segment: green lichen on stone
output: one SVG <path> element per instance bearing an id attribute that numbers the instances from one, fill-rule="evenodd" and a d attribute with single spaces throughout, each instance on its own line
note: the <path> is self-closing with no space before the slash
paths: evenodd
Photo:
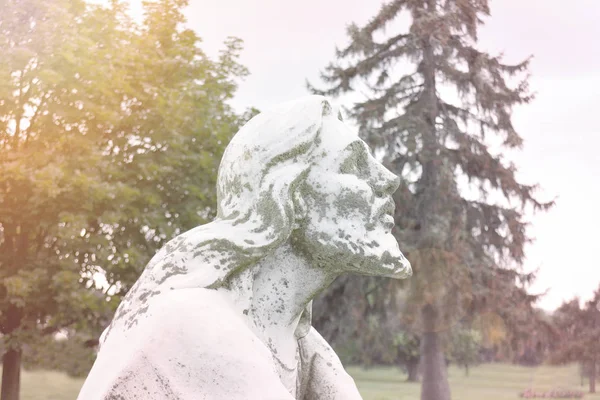
<path id="1" fill-rule="evenodd" d="M 304 142 L 289 150 L 276 156 L 268 162 L 265 166 L 263 170 L 263 179 L 267 176 L 267 172 L 274 167 L 286 161 L 293 159 L 299 155 L 307 153 L 314 145 L 314 140 L 309 140 L 311 141 Z M 306 130 L 311 131 L 316 129 L 316 126 L 313 125 Z"/>

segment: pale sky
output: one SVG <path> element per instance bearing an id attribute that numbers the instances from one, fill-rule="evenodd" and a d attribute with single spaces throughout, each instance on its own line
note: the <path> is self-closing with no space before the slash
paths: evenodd
<path id="1" fill-rule="evenodd" d="M 569 2 L 554 0 L 490 0 L 492 15 L 480 32 L 480 48 L 494 53 L 504 52 L 507 62 L 516 62 L 533 53 L 531 87 L 537 94 L 536 101 L 514 110 L 514 123 L 525 141 L 524 149 L 513 157 L 523 183 L 538 183 L 544 188 L 540 193 L 543 199 L 557 198 L 557 205 L 547 213 L 532 216 L 530 232 L 537 240 L 527 248 L 526 268 L 540 267 L 540 274 L 532 291 L 551 290 L 538 305 L 550 310 L 576 295 L 587 299 L 600 283 L 600 263 L 594 254 L 600 221 L 600 130 L 595 115 L 600 102 L 600 0 L 575 0 Z M 233 105 L 240 110 L 252 106 L 263 109 L 277 103 L 306 95 L 305 79 L 317 84 L 319 71 L 333 59 L 335 45 L 341 47 L 347 43 L 345 28 L 349 22 L 365 23 L 379 8 L 382 0 L 221 0 L 217 1 L 191 0 L 187 13 L 188 23 L 203 39 L 202 49 L 214 56 L 227 36 L 241 37 L 245 43 L 241 62 L 249 68 L 251 75 L 241 83 Z M 133 13 L 139 12 L 138 1 L 131 0 Z"/>

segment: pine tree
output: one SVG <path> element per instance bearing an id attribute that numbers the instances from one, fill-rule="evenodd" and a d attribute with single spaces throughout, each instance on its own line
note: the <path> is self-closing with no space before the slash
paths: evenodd
<path id="1" fill-rule="evenodd" d="M 525 206 L 540 210 L 548 209 L 552 203 L 543 203 L 535 197 L 536 186 L 521 184 L 515 176 L 516 168 L 491 147 L 491 139 L 499 140 L 505 149 L 519 149 L 523 141 L 511 122 L 512 107 L 532 101 L 526 79 L 520 79 L 528 71 L 529 59 L 515 65 L 505 65 L 500 57 L 490 55 L 476 48 L 478 28 L 489 11 L 488 0 L 393 0 L 383 5 L 378 13 L 364 26 L 349 25 L 350 44 L 337 52 L 337 60 L 325 69 L 321 77 L 328 86 L 325 90 L 310 89 L 323 95 L 338 96 L 364 88 L 364 99 L 355 103 L 347 112 L 358 125 L 360 134 L 382 158 L 384 165 L 405 179 L 395 195 L 397 225 L 394 233 L 413 266 L 414 276 L 408 283 L 407 312 L 416 316 L 415 322 L 421 331 L 422 400 L 445 400 L 450 398 L 445 366 L 441 331 L 446 330 L 461 311 L 474 311 L 483 306 L 499 271 L 518 267 L 524 259 L 524 246 L 529 240 L 524 219 Z M 385 36 L 385 31 L 405 11 L 412 19 L 408 32 Z M 467 177 L 470 190 L 480 194 L 476 199 L 459 189 L 460 177 Z M 404 71 L 402 62 L 412 66 L 409 72 Z"/>

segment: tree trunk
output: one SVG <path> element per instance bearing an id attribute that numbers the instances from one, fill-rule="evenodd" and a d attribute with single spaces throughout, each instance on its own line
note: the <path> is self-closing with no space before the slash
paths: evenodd
<path id="1" fill-rule="evenodd" d="M 597 375 L 596 368 L 596 360 L 592 360 L 589 365 L 589 392 L 591 393 L 595 393 L 596 391 L 596 373 Z"/>
<path id="2" fill-rule="evenodd" d="M 20 347 L 8 347 L 3 356 L 2 365 L 2 378 L 0 400 L 19 400 L 20 390 L 20 381 L 21 357 L 22 351 Z M 21 323 L 23 316 L 23 311 L 14 305 L 10 305 L 5 313 L 1 322 L 2 330 L 5 335 L 12 333 L 18 328 Z"/>
<path id="3" fill-rule="evenodd" d="M 422 167 L 422 175 L 420 181 L 423 192 L 418 208 L 419 218 L 422 222 L 421 235 L 422 247 L 431 247 L 430 243 L 434 243 L 434 247 L 440 247 L 447 240 L 445 224 L 440 222 L 446 217 L 441 212 L 443 201 L 439 195 L 439 189 L 443 183 L 440 170 L 438 153 L 439 147 L 439 140 L 436 125 L 436 119 L 438 115 L 438 101 L 436 83 L 436 64 L 433 46 L 433 36 L 430 32 L 420 37 L 423 53 L 422 66 L 423 79 L 422 108 L 423 136 L 423 147 L 419 155 L 423 158 Z M 450 389 L 447 377 L 447 368 L 438 330 L 438 312 L 433 304 L 425 304 L 421 310 L 423 326 L 423 335 L 421 343 L 422 388 L 421 393 L 421 400 L 451 400 Z M 427 0 L 427 13 L 432 16 L 436 14 L 437 0 Z M 419 279 L 427 280 L 431 277 L 426 272 Z"/>
<path id="4" fill-rule="evenodd" d="M 3 356 L 3 363 L 2 382 L 0 400 L 19 400 L 20 390 L 21 353 L 21 349 L 8 349 Z"/>
<path id="5" fill-rule="evenodd" d="M 437 312 L 433 306 L 429 304 L 422 307 L 422 313 L 424 332 L 421 343 L 421 360 L 423 376 L 422 381 L 421 400 L 449 400 L 451 399 L 444 356 L 441 345 L 439 335 L 435 328 L 436 326 Z"/>
<path id="6" fill-rule="evenodd" d="M 408 362 L 406 366 L 408 373 L 408 377 L 407 381 L 410 382 L 419 382 L 420 378 L 420 366 L 419 359 L 415 359 Z"/>
<path id="7" fill-rule="evenodd" d="M 465 376 L 469 376 L 469 366 L 466 362 L 464 366 L 465 368 Z"/>

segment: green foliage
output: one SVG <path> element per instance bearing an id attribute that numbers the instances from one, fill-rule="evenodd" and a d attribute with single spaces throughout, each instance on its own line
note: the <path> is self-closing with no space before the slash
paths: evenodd
<path id="1" fill-rule="evenodd" d="M 528 293 L 526 286 L 519 284 L 515 285 L 515 281 L 519 279 L 519 272 L 510 270 L 499 270 L 494 272 L 494 280 L 490 282 L 493 286 L 489 292 L 479 298 L 488 304 L 486 308 L 480 307 L 477 314 L 471 320 L 471 325 L 482 334 L 482 346 L 487 349 L 488 356 L 492 356 L 496 361 L 517 363 L 532 366 L 541 364 L 556 341 L 556 330 L 549 315 L 542 310 L 535 307 L 535 302 L 539 296 Z"/>
<path id="2" fill-rule="evenodd" d="M 396 358 L 396 363 L 400 365 L 408 374 L 409 381 L 418 381 L 420 372 L 421 342 L 419 335 L 405 331 L 401 331 L 395 335 L 393 342 Z"/>
<path id="3" fill-rule="evenodd" d="M 464 367 L 467 375 L 470 367 L 479 361 L 479 354 L 481 347 L 481 341 L 482 339 L 480 334 L 477 330 L 461 328 L 454 331 L 451 336 L 450 355 L 451 360 L 459 365 Z"/>
<path id="4" fill-rule="evenodd" d="M 109 246 L 112 250 L 103 266 L 107 273 L 108 283 L 118 288 L 117 294 L 124 294 L 137 278 L 151 256 L 169 239 L 182 232 L 209 221 L 216 215 L 216 177 L 219 161 L 225 146 L 244 120 L 244 116 L 237 116 L 226 102 L 232 98 L 236 87 L 236 80 L 246 75 L 246 69 L 237 63 L 242 41 L 232 38 L 227 40 L 218 60 L 213 62 L 205 56 L 198 46 L 199 38 L 190 30 L 181 28 L 174 22 L 182 20 L 178 7 L 187 2 L 162 1 L 147 3 L 145 23 L 141 27 L 137 46 L 141 49 L 134 55 L 135 63 L 145 65 L 144 73 L 148 81 L 135 92 L 136 106 L 128 117 L 115 127 L 114 138 L 108 146 L 111 158 L 118 171 L 111 179 L 119 183 L 127 183 L 131 190 L 122 202 L 120 210 L 94 226 L 93 233 L 102 234 L 109 232 L 111 236 Z"/>
<path id="5" fill-rule="evenodd" d="M 88 27 L 104 18 L 100 12 L 87 12 L 84 3 L 74 0 L 50 2 L 28 0 L 4 2 L 0 22 L 0 50 L 4 55 L 0 60 L 2 87 L 6 90 L 0 92 L 0 309 L 0 330 L 5 336 L 4 341 L 12 346 L 29 340 L 34 331 L 50 333 L 85 316 L 89 310 L 105 312 L 106 301 L 102 297 L 94 296 L 80 283 L 80 260 L 87 253 L 74 247 L 86 222 L 85 214 L 93 211 L 101 204 L 107 204 L 120 194 L 120 188 L 103 180 L 103 172 L 110 169 L 110 164 L 101 157 L 101 147 L 105 140 L 104 126 L 115 122 L 118 107 L 115 69 L 110 62 L 98 62 L 106 55 L 100 44 L 89 35 Z"/>
<path id="6" fill-rule="evenodd" d="M 144 19 L 139 25 L 132 22 L 126 12 L 125 3 L 115 0 L 105 7 L 87 4 L 81 0 L 2 0 L 0 7 L 0 154 L 0 328 L 5 346 L 18 348 L 69 326 L 99 334 L 107 323 L 122 293 L 128 290 L 156 249 L 172 236 L 205 222 L 216 214 L 214 188 L 218 163 L 224 147 L 245 117 L 236 115 L 226 102 L 232 98 L 238 80 L 248 73 L 238 62 L 241 40 L 230 37 L 216 61 L 208 58 L 198 46 L 200 40 L 193 31 L 184 28 L 182 10 L 188 2 L 183 0 L 144 1 Z M 96 288 L 96 277 L 104 274 L 108 285 Z"/>
<path id="7" fill-rule="evenodd" d="M 410 334 L 406 332 L 399 332 L 394 336 L 393 343 L 397 350 L 398 357 L 407 361 L 416 359 L 418 360 L 420 352 L 420 341 L 418 335 Z"/>
<path id="8" fill-rule="evenodd" d="M 382 278 L 370 278 L 362 280 L 354 279 L 350 276 L 345 275 L 339 277 L 330 287 L 324 295 L 320 296 L 314 301 L 313 324 L 342 357 L 344 362 L 368 366 L 373 365 L 392 365 L 403 364 L 403 360 L 398 358 L 398 347 L 395 340 L 396 335 L 402 335 L 406 326 L 402 324 L 399 312 L 403 299 L 397 299 L 398 292 L 390 279 Z"/>
<path id="9" fill-rule="evenodd" d="M 556 364 L 563 364 L 575 362 L 580 363 L 581 372 L 587 375 L 591 394 L 595 389 L 595 385 L 599 370 L 600 356 L 600 286 L 594 294 L 593 298 L 587 302 L 581 307 L 577 298 L 563 304 L 555 311 L 553 318 L 558 336 L 557 345 L 553 350 L 550 360 Z"/>
<path id="10" fill-rule="evenodd" d="M 576 361 L 581 362 L 590 362 L 600 360 L 600 311 L 598 307 L 600 300 L 600 289 L 598 289 L 593 299 L 585 303 L 584 307 L 580 307 L 578 298 L 568 302 L 564 303 L 555 311 L 554 316 L 555 324 L 560 335 L 560 344 L 553 356 L 553 361 L 560 363 L 567 363 Z"/>
<path id="11" fill-rule="evenodd" d="M 72 377 L 86 377 L 96 357 L 96 351 L 95 347 L 86 345 L 87 337 L 76 334 L 71 334 L 66 338 L 55 339 L 54 335 L 38 336 L 34 337 L 25 344 L 21 346 L 22 350 L 22 362 L 25 370 L 49 370 L 62 371 Z M 4 353 L 4 345 L 0 342 L 0 352 Z"/>

